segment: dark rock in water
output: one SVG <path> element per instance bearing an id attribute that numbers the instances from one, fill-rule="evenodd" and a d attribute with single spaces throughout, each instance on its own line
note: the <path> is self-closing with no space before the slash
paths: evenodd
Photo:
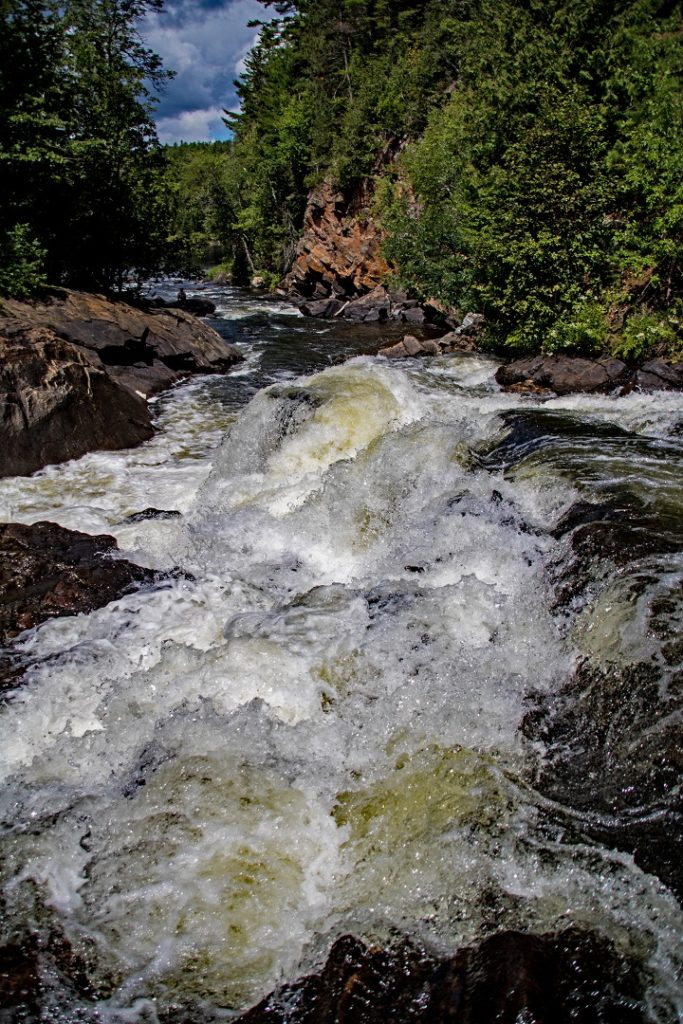
<path id="1" fill-rule="evenodd" d="M 167 389 L 182 379 L 184 374 L 171 369 L 159 360 L 155 359 L 151 365 L 140 363 L 127 366 L 107 366 L 107 372 L 111 379 L 129 391 L 143 398 L 149 398 Z"/>
<path id="2" fill-rule="evenodd" d="M 383 322 L 388 319 L 391 309 L 391 302 L 388 291 L 380 284 L 368 293 L 346 303 L 341 314 L 344 318 L 357 322 Z"/>
<path id="3" fill-rule="evenodd" d="M 683 803 L 679 784 L 683 766 L 683 748 L 680 724 L 680 677 L 677 685 L 662 687 L 660 666 L 643 662 L 625 666 L 596 667 L 585 661 L 558 695 L 540 699 L 538 707 L 525 718 L 522 731 L 530 740 L 543 742 L 545 753 L 533 784 L 548 798 L 575 811 L 573 825 L 581 836 L 587 836 L 602 845 L 630 853 L 642 870 L 655 875 L 679 897 L 683 899 Z"/>
<path id="4" fill-rule="evenodd" d="M 329 318 L 333 317 L 342 309 L 344 304 L 339 299 L 332 297 L 315 300 L 311 300 L 302 303 L 299 308 L 304 315 L 316 318 Z"/>
<path id="5" fill-rule="evenodd" d="M 162 510 L 150 507 L 139 512 L 131 514 L 124 519 L 124 523 L 135 523 L 152 519 L 159 520 L 163 520 L 177 518 L 181 516 L 180 512 L 176 510 Z"/>
<path id="6" fill-rule="evenodd" d="M 673 364 L 659 358 L 647 362 L 636 372 L 636 383 L 639 388 L 646 391 L 661 390 L 683 390 L 683 362 Z"/>
<path id="7" fill-rule="evenodd" d="M 185 310 L 135 305 L 81 292 L 55 291 L 32 303 L 4 300 L 0 307 L 0 475 L 29 474 L 49 463 L 61 462 L 97 449 L 115 449 L 134 446 L 152 436 L 151 418 L 144 399 L 163 390 L 190 373 L 223 373 L 242 358 L 240 352 Z"/>
<path id="8" fill-rule="evenodd" d="M 639 1024 L 646 1018 L 638 1007 L 640 993 L 638 976 L 632 966 L 620 960 L 609 943 L 595 934 L 571 930 L 551 935 L 530 935 L 517 932 L 501 932 L 486 939 L 479 946 L 461 949 L 450 959 L 438 959 L 406 942 L 389 950 L 367 946 L 349 935 L 336 941 L 321 972 L 307 977 L 276 992 L 238 1019 L 241 1024 L 409 1024 L 416 1021 L 428 1024 L 518 1024 L 524 1020 L 536 1024 Z"/>
<path id="9" fill-rule="evenodd" d="M 4 302 L 5 325 L 8 319 L 32 326 L 46 326 L 62 338 L 96 353 L 104 366 L 152 365 L 155 358 L 173 370 L 188 372 L 223 372 L 242 358 L 239 352 L 220 337 L 212 328 L 198 320 L 185 309 L 164 307 L 135 306 L 125 302 L 77 291 L 65 291 L 48 295 L 44 300 L 24 304 L 9 299 Z"/>
<path id="10" fill-rule="evenodd" d="M 182 309 L 198 317 L 210 316 L 216 311 L 216 307 L 213 302 L 205 298 L 195 296 L 191 297 L 186 297 L 182 302 L 171 303 L 167 304 L 166 308 L 173 309 Z"/>
<path id="11" fill-rule="evenodd" d="M 597 360 L 574 358 L 564 355 L 542 355 L 516 360 L 499 368 L 496 374 L 496 380 L 502 386 L 507 388 L 519 385 L 547 389 L 561 395 L 578 392 L 594 392 L 607 391 L 626 385 L 631 381 L 632 375 L 623 362 L 609 357 Z"/>
<path id="12" fill-rule="evenodd" d="M 96 448 L 113 450 L 137 445 L 153 436 L 150 412 L 144 399 L 117 383 L 88 351 L 62 340 L 51 329 L 16 326 L 0 337 L 0 476 L 29 474 L 48 464 L 76 458 Z"/>
<path id="13" fill-rule="evenodd" d="M 118 549 L 114 537 L 106 535 L 93 536 L 66 529 L 51 522 L 40 522 L 29 526 L 13 523 L 0 524 L 0 643 L 5 644 L 24 630 L 29 629 L 50 618 L 91 612 L 143 584 L 155 581 L 160 577 L 153 571 L 110 556 Z"/>

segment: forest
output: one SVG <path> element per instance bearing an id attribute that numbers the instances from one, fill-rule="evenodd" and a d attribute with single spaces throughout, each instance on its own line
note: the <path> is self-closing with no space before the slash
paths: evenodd
<path id="1" fill-rule="evenodd" d="M 13 52 L 13 73 L 0 72 L 1 105 L 9 113 L 1 142 L 3 268 L 0 289 L 31 288 L 39 279 L 111 288 L 124 272 L 195 267 L 218 262 L 240 282 L 257 273 L 274 285 L 286 272 L 298 240 L 309 191 L 326 178 L 350 198 L 362 183 L 369 184 L 370 214 L 385 231 L 384 254 L 393 269 L 390 283 L 457 310 L 475 309 L 486 315 L 490 345 L 520 351 L 610 352 L 625 358 L 681 351 L 683 212 L 683 8 L 670 0 L 434 0 L 264 0 L 260 36 L 239 83 L 240 111 L 226 116 L 234 137 L 227 143 L 159 147 L 153 125 L 153 94 L 168 73 L 138 41 L 134 28 L 142 13 L 162 0 L 74 0 L 55 6 L 35 0 L 3 0 L 2 69 Z M 109 17 L 117 23 L 112 50 L 97 47 Z"/>

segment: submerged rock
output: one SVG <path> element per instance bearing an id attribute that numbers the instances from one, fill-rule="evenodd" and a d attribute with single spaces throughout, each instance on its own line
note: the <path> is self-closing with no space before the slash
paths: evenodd
<path id="1" fill-rule="evenodd" d="M 524 1020 L 539 1024 L 639 1024 L 645 1017 L 638 1007 L 639 981 L 635 971 L 618 957 L 609 943 L 595 934 L 572 929 L 557 934 L 533 935 L 509 931 L 492 935 L 477 946 L 462 949 L 449 958 L 439 959 L 406 942 L 390 950 L 368 946 L 349 935 L 336 941 L 322 970 L 274 993 L 238 1019 L 241 1024 L 376 1024 L 422 1022 L 429 1024 L 516 1024 Z"/>
<path id="2" fill-rule="evenodd" d="M 39 522 L 32 525 L 13 523 L 0 524 L 0 644 L 6 644 L 21 632 L 51 618 L 90 612 L 129 592 L 138 586 L 158 580 L 158 573 L 111 556 L 118 548 L 116 540 L 108 535 L 90 535 L 66 529 L 52 522 Z"/>

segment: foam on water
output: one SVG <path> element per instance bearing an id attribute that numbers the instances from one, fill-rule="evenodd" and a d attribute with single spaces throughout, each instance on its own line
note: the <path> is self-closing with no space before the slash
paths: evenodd
<path id="1" fill-rule="evenodd" d="M 558 465 L 552 487 L 539 467 L 512 474 L 486 466 L 481 453 L 501 434 L 501 414 L 539 408 L 533 400 L 500 393 L 492 379 L 495 363 L 475 356 L 403 367 L 365 358 L 260 392 L 232 425 L 220 447 L 211 447 L 235 413 L 206 403 L 206 381 L 184 386 L 165 402 L 158 439 L 136 452 L 96 455 L 6 485 L 6 509 L 27 521 L 53 515 L 66 525 L 113 531 L 133 557 L 157 565 L 177 565 L 190 574 L 115 602 L 91 614 L 47 623 L 22 640 L 34 662 L 29 681 L 3 709 L 1 728 L 5 786 L 0 806 L 8 827 L 4 878 L 10 915 L 32 914 L 57 923 L 88 961 L 104 1013 L 118 1021 L 143 1019 L 153 1003 L 245 1007 L 278 982 L 316 963 L 344 929 L 385 941 L 397 927 L 444 951 L 476 939 L 495 926 L 544 931 L 574 924 L 596 929 L 645 966 L 651 1019 L 664 1022 L 682 1007 L 676 977 L 681 916 L 673 896 L 628 857 L 585 842 L 566 810 L 540 798 L 524 781 L 529 750 L 519 730 L 530 693 L 552 693 L 568 677 L 582 643 L 553 618 L 546 566 L 559 547 L 545 529 L 583 490 Z M 683 401 L 666 397 L 666 416 L 640 395 L 619 400 L 583 399 L 557 406 L 662 435 Z M 149 505 L 182 510 L 181 520 L 121 526 L 124 513 Z M 604 631 L 617 636 L 624 621 L 604 615 Z"/>

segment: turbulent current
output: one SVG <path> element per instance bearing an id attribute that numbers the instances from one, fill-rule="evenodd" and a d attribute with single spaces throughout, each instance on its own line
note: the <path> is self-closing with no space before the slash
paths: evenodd
<path id="1" fill-rule="evenodd" d="M 354 353 L 376 349 L 380 334 L 298 318 L 293 310 L 221 290 L 215 327 L 241 347 L 247 361 L 229 377 L 196 379 L 155 400 L 158 434 L 138 450 L 99 454 L 1 483 L 1 518 L 25 522 L 51 519 L 68 528 L 115 535 L 125 558 L 169 573 L 165 579 L 92 613 L 48 622 L 20 638 L 31 669 L 0 709 L 2 944 L 59 938 L 67 953 L 45 957 L 41 1014 L 51 1021 L 155 1022 L 175 1009 L 211 1021 L 249 1007 L 277 985 L 320 966 L 335 939 L 346 932 L 383 945 L 402 934 L 440 955 L 506 928 L 541 934 L 574 927 L 597 933 L 637 974 L 642 1019 L 669 1024 L 683 1013 L 681 970 L 680 726 L 683 595 L 683 396 L 671 393 L 550 399 L 501 392 L 493 379 L 497 363 L 476 354 L 394 362 Z M 150 506 L 182 513 L 174 518 L 126 522 L 130 514 Z"/>

